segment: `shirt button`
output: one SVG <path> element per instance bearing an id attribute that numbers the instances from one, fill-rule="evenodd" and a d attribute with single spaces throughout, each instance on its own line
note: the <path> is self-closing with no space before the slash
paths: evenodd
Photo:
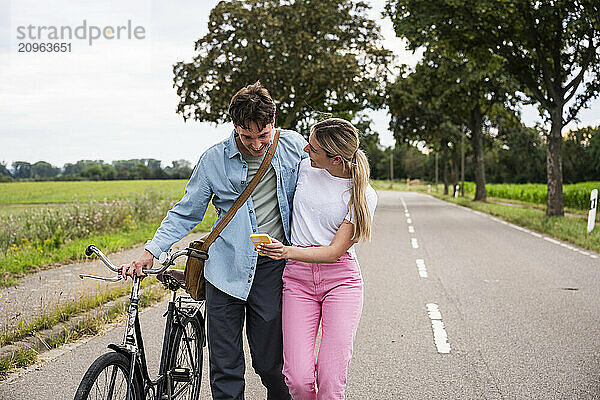
<path id="1" fill-rule="evenodd" d="M 241 184 L 245 184 L 245 181 L 241 181 Z"/>
<path id="2" fill-rule="evenodd" d="M 249 278 L 252 278 L 252 276 L 253 275 L 249 274 Z"/>
<path id="3" fill-rule="evenodd" d="M 295 168 L 294 169 L 293 167 L 292 172 L 295 172 Z"/>
<path id="4" fill-rule="evenodd" d="M 251 280 L 249 278 L 248 283 L 251 283 Z"/>
<path id="5" fill-rule="evenodd" d="M 253 232 L 256 232 L 256 229 L 253 229 Z"/>
<path id="6" fill-rule="evenodd" d="M 251 266 L 251 270 L 254 270 L 254 266 Z"/>
<path id="7" fill-rule="evenodd" d="M 243 165 L 243 168 L 246 168 L 246 165 Z"/>
<path id="8" fill-rule="evenodd" d="M 250 214 L 253 213 L 253 210 L 250 210 L 249 212 Z"/>

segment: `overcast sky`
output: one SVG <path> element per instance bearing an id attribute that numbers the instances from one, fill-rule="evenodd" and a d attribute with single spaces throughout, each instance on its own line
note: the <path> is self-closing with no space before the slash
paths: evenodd
<path id="1" fill-rule="evenodd" d="M 185 159 L 194 163 L 205 149 L 230 133 L 230 124 L 218 125 L 189 121 L 184 123 L 182 117 L 175 112 L 178 98 L 172 86 L 172 67 L 175 62 L 192 59 L 194 42 L 206 33 L 209 14 L 217 0 L 180 0 L 167 2 L 158 0 L 101 0 L 55 0 L 51 2 L 28 0 L 0 0 L 0 9 L 0 159 L 9 165 L 18 160 L 33 162 L 43 160 L 58 166 L 83 159 L 101 159 L 108 162 L 116 159 L 153 158 L 162 160 L 164 166 L 174 160 Z M 130 19 L 133 27 L 140 26 L 144 29 L 144 39 L 96 40 L 90 47 L 85 40 L 71 40 L 71 53 L 18 53 L 18 44 L 27 41 L 18 39 L 18 27 L 32 25 L 78 27 L 84 21 L 98 27 L 126 25 Z M 401 62 L 414 65 L 419 57 L 404 50 L 404 43 L 394 36 L 390 20 L 379 17 L 386 0 L 370 1 L 373 7 L 371 15 L 381 23 L 385 47 L 393 51 Z M 371 114 L 383 145 L 393 145 L 393 138 L 388 129 L 389 117 L 386 111 L 378 111 Z M 580 126 L 600 125 L 600 101 L 595 99 L 589 110 L 582 111 Z M 523 120 L 530 125 L 540 120 L 534 107 L 524 110 Z"/>

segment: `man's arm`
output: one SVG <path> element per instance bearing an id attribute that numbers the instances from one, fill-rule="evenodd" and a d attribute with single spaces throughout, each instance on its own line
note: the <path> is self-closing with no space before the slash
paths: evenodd
<path id="1" fill-rule="evenodd" d="M 190 232 L 198 223 L 202 221 L 209 203 L 212 197 L 212 192 L 202 157 L 196 167 L 186 187 L 184 197 L 168 211 L 160 226 L 157 230 L 152 240 L 146 243 L 144 252 L 135 260 L 128 265 L 126 264 L 122 265 L 122 276 L 126 279 L 127 275 L 133 277 L 134 271 L 137 276 L 144 276 L 141 269 L 147 269 L 152 268 L 154 258 L 158 258 L 161 253 L 169 250 L 172 245 Z"/>

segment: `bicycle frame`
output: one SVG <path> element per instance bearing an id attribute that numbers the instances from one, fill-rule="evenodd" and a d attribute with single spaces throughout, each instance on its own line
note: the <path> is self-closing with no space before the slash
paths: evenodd
<path id="1" fill-rule="evenodd" d="M 175 295 L 179 286 L 167 286 L 171 291 L 171 296 L 166 314 L 167 318 L 164 335 L 158 378 L 152 380 L 149 375 L 139 319 L 139 299 L 141 278 L 133 276 L 133 284 L 128 311 L 126 327 L 122 344 L 110 344 L 108 348 L 124 355 L 129 359 L 130 365 L 126 400 L 131 400 L 134 378 L 143 383 L 143 394 L 146 399 L 146 392 L 152 391 L 154 400 L 163 400 L 163 393 L 166 383 L 167 393 L 167 399 L 171 399 L 187 388 L 184 384 L 177 393 L 173 394 L 173 377 L 168 369 L 172 343 L 171 338 L 171 328 L 178 325 L 183 327 L 179 314 L 184 314 L 186 318 L 194 318 L 200 307 L 195 308 L 191 314 L 186 313 L 181 306 L 182 298 Z M 171 266 L 176 258 L 183 255 L 204 259 L 208 259 L 208 254 L 194 249 L 187 248 L 177 251 L 172 255 L 165 252 L 160 255 L 159 262 L 163 266 L 153 269 L 144 269 L 143 272 L 147 274 L 157 274 L 161 273 Z M 90 257 L 94 252 L 109 269 L 119 274 L 115 277 L 104 277 L 85 274 L 79 274 L 80 278 L 90 278 L 114 282 L 122 279 L 120 268 L 111 263 L 109 259 L 94 245 L 90 245 L 85 249 L 85 254 Z M 184 341 L 191 362 L 194 362 L 186 330 L 183 328 Z M 200 312 L 200 324 L 204 327 L 204 318 Z M 180 301 L 180 308 L 175 307 L 176 299 Z M 116 371 L 115 369 L 110 382 L 114 381 Z M 205 335 L 199 345 L 204 346 Z M 192 365 L 193 370 L 196 371 L 196 366 Z"/>
<path id="2" fill-rule="evenodd" d="M 178 396 L 186 387 L 180 388 L 177 393 L 172 393 L 173 385 L 167 370 L 168 358 L 170 354 L 171 341 L 170 340 L 172 327 L 181 323 L 179 312 L 175 305 L 176 299 L 176 291 L 171 291 L 171 296 L 166 314 L 166 321 L 158 376 L 153 380 L 149 375 L 139 319 L 139 288 L 141 280 L 134 276 L 126 327 L 122 345 L 113 344 L 107 345 L 110 349 L 123 354 L 130 359 L 130 373 L 128 380 L 127 400 L 131 400 L 131 389 L 136 373 L 139 380 L 144 383 L 144 394 L 151 390 L 155 400 L 161 400 L 166 384 L 167 392 L 167 399 Z M 191 356 L 191 351 L 186 331 L 184 330 L 186 350 Z M 205 321 L 201 316 L 201 322 Z"/>

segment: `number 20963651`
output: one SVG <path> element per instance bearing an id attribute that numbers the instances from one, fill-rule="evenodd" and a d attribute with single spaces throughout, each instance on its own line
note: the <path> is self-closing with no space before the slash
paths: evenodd
<path id="1" fill-rule="evenodd" d="M 35 52 L 53 52 L 58 53 L 71 52 L 71 43 L 18 43 L 18 52 L 28 52 L 26 53 Z"/>

